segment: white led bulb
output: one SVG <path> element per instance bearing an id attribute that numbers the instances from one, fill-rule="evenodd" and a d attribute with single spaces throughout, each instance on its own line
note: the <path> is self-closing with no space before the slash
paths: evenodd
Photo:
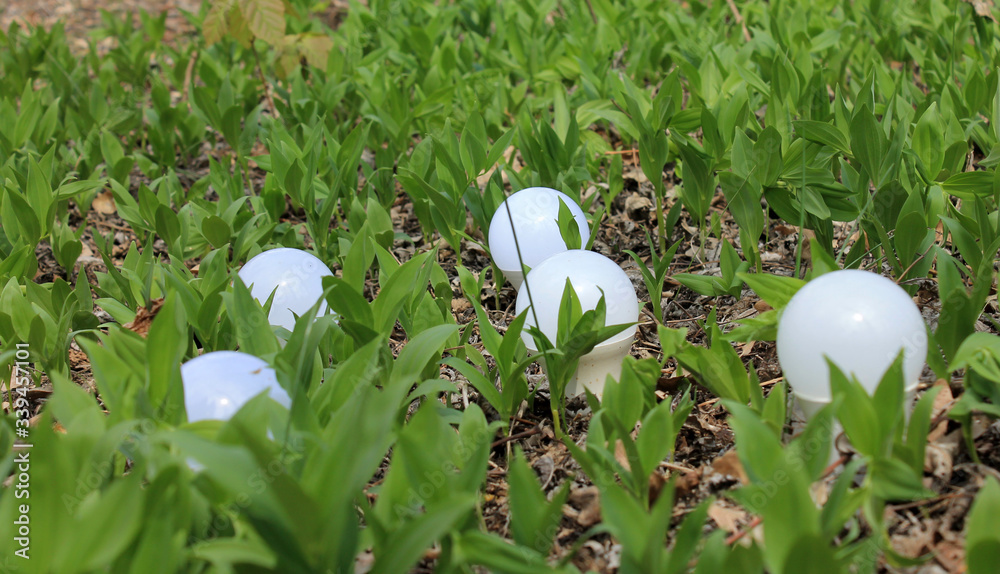
<path id="1" fill-rule="evenodd" d="M 490 223 L 488 242 L 492 258 L 498 267 L 515 288 L 519 288 L 523 278 L 518 258 L 518 246 L 524 265 L 533 268 L 551 256 L 567 250 L 567 246 L 562 238 L 558 224 L 560 200 L 566 204 L 577 223 L 582 241 L 581 245 L 586 245 L 590 236 L 585 213 L 567 194 L 545 187 L 531 187 L 515 192 L 500 205 Z M 514 241 L 514 232 L 511 227 L 512 218 L 517 237 L 517 247 Z"/>
<path id="2" fill-rule="evenodd" d="M 516 314 L 527 312 L 525 327 L 535 325 L 555 344 L 557 335 L 559 310 L 567 278 L 580 300 L 582 311 L 595 309 L 603 291 L 607 308 L 605 326 L 638 322 L 639 304 L 633 284 L 623 270 L 613 261 L 597 253 L 583 250 L 569 250 L 552 256 L 533 268 L 518 291 L 516 302 Z M 581 358 L 576 376 L 566 389 L 566 396 L 574 396 L 583 392 L 584 386 L 600 397 L 607 374 L 619 378 L 622 363 L 631 346 L 637 327 L 633 326 L 597 345 L 592 352 Z M 522 337 L 529 351 L 537 351 L 530 335 L 524 330 Z M 528 292 L 536 307 L 532 313 Z"/>
<path id="3" fill-rule="evenodd" d="M 293 330 L 295 321 L 294 315 L 302 315 L 323 296 L 322 277 L 332 275 L 331 271 L 320 259 L 302 250 L 290 248 L 277 248 L 259 254 L 248 261 L 239 272 L 240 279 L 251 288 L 251 295 L 263 304 L 274 290 L 274 297 L 268 317 L 270 324 Z M 327 305 L 325 301 L 319 307 L 319 315 L 326 313 Z"/>
<path id="4" fill-rule="evenodd" d="M 291 406 L 291 399 L 285 390 L 279 385 L 274 370 L 262 359 L 245 353 L 233 351 L 215 351 L 197 357 L 183 364 L 180 369 L 184 388 L 185 404 L 189 422 L 212 419 L 227 420 L 252 398 L 266 390 L 270 397 L 287 408 Z"/>
<path id="5" fill-rule="evenodd" d="M 782 312 L 777 331 L 777 352 L 785 377 L 807 417 L 831 400 L 829 369 L 824 357 L 828 357 L 847 375 L 853 374 L 869 393 L 873 392 L 899 352 L 903 350 L 903 370 L 907 393 L 915 391 L 926 357 L 928 343 L 925 325 L 918 309 L 908 294 L 891 280 L 871 272 L 856 270 L 841 270 L 822 275 L 808 283 L 795 294 Z"/>

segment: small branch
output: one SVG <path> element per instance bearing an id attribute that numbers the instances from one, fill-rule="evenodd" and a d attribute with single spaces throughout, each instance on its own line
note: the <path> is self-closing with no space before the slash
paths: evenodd
<path id="1" fill-rule="evenodd" d="M 198 59 L 199 53 L 196 49 L 192 54 L 191 58 L 186 69 L 182 91 L 182 99 L 188 102 L 189 111 L 191 107 L 189 97 L 189 93 L 191 85 L 194 68 Z"/>
<path id="2" fill-rule="evenodd" d="M 900 276 L 894 283 L 899 284 L 903 279 L 910 271 L 913 267 L 923 259 L 935 245 L 933 242 L 927 249 L 906 268 Z"/>
<path id="3" fill-rule="evenodd" d="M 592 0 L 586 0 L 587 5 L 594 24 L 598 24 L 598 20 L 592 4 Z"/>
<path id="4" fill-rule="evenodd" d="M 726 540 L 726 545 L 732 545 L 762 523 L 762 518 L 759 516 L 755 516 L 747 526 L 747 527 L 733 534 L 728 538 Z M 823 472 L 820 478 L 822 479 L 828 476 L 842 464 L 847 461 L 848 457 L 846 455 L 842 455 L 835 461 L 828 466 Z"/>
<path id="5" fill-rule="evenodd" d="M 745 22 L 738 8 L 733 0 L 727 0 L 727 3 L 737 23 L 741 26 L 744 38 L 746 42 L 750 42 L 752 39 Z"/>
<path id="6" fill-rule="evenodd" d="M 276 107 L 270 91 L 270 86 L 264 75 L 259 55 L 254 44 L 253 40 L 251 40 L 251 49 L 255 59 L 259 80 L 261 81 L 265 96 L 274 118 L 279 118 L 280 115 Z"/>
<path id="7" fill-rule="evenodd" d="M 727 546 L 730 546 L 738 541 L 751 531 L 762 523 L 761 517 L 757 516 L 750 521 L 746 528 L 735 533 L 728 537 L 725 542 Z"/>
<path id="8" fill-rule="evenodd" d="M 532 436 L 541 432 L 541 426 L 539 425 L 528 430 L 505 437 L 493 442 L 491 445 L 491 449 L 513 441 Z"/>
<path id="9" fill-rule="evenodd" d="M 759 383 L 761 388 L 772 385 L 779 382 L 783 380 L 784 377 L 778 377 L 773 379 Z M 706 401 L 697 405 L 698 407 L 707 406 L 715 403 L 719 401 L 719 398 L 715 398 Z"/>

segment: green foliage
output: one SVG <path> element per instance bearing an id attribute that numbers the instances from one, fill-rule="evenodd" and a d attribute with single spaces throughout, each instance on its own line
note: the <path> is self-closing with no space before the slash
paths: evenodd
<path id="1" fill-rule="evenodd" d="M 883 516 L 888 502 L 927 498 L 922 465 L 936 390 L 925 391 L 907 419 L 898 361 L 873 396 L 834 368 L 834 400 L 795 438 L 786 438 L 789 386 L 776 384 L 765 399 L 756 370 L 731 343 L 774 341 L 781 310 L 807 278 L 841 268 L 877 269 L 916 295 L 937 292 L 941 312 L 929 331 L 931 370 L 963 391 L 948 415 L 962 424 L 968 455 L 978 462 L 973 416 L 1000 417 L 1000 350 L 991 305 L 1000 240 L 1000 46 L 995 24 L 970 4 L 925 0 L 914 3 L 747 2 L 739 5 L 745 29 L 726 3 L 586 2 L 354 2 L 330 19 L 326 4 L 297 0 L 215 0 L 184 16 L 201 34 L 167 40 L 167 15 L 103 15 L 82 51 L 62 27 L 0 30 L 0 366 L 14 365 L 19 344 L 29 345 L 34 381 L 50 380 L 53 392 L 31 430 L 31 568 L 40 572 L 267 571 L 285 572 L 348 571 L 370 551 L 373 572 L 407 572 L 435 549 L 437 572 L 575 572 L 571 562 L 589 538 L 609 534 L 621 547 L 622 572 L 870 572 L 882 557 L 893 567 L 914 564 L 892 550 Z M 491 217 L 509 190 L 548 185 L 582 201 L 593 232 L 619 261 L 626 246 L 648 291 L 661 357 L 624 360 L 619 380 L 609 380 L 578 445 L 567 435 L 564 392 L 582 355 L 626 326 L 604 327 L 606 304 L 585 311 L 570 288 L 560 302 L 560 327 L 554 341 L 528 327 L 539 351 L 529 358 L 522 337 L 528 315 L 497 321 L 508 293 L 489 281 L 480 255 Z M 710 500 L 679 518 L 671 481 L 655 498 L 649 483 L 674 464 L 676 441 L 696 401 L 690 388 L 666 399 L 657 385 L 670 363 L 725 406 L 749 484 L 723 494 L 763 521 L 764 538 L 732 543 L 706 523 Z M 509 441 L 523 407 L 536 407 L 526 368 L 541 359 L 549 383 L 554 427 L 583 474 L 600 489 L 602 522 L 566 549 L 559 530 L 571 479 L 543 491 L 520 451 L 490 448 L 504 431 Z M 266 359 L 293 400 L 289 410 L 259 396 L 228 421 L 186 423 L 179 365 L 203 352 L 237 349 Z M 277 246 L 309 249 L 336 272 L 323 282 L 330 315 L 319 316 L 319 301 L 288 331 L 267 325 L 272 300 L 256 301 L 234 271 L 251 256 Z M 744 284 L 773 309 L 751 317 L 705 317 L 696 328 L 672 329 L 662 323 L 667 277 L 706 297 L 741 297 Z M 969 573 L 995 570 L 1000 542 L 990 527 L 1000 507 L 1000 486 L 987 479 L 965 523 Z M 649 248 L 606 241 L 618 219 L 628 175 L 628 190 L 654 199 L 656 228 L 634 221 Z M 835 419 L 859 454 L 830 483 L 825 503 L 816 505 L 809 488 L 825 474 Z M 491 462 L 509 487 L 510 532 L 487 529 L 483 485 Z M 709 233 L 721 240 L 716 274 L 676 273 L 670 267 L 693 244 L 702 260 Z M 768 257 L 777 230 L 798 230 L 795 268 L 774 270 Z M 73 381 L 69 352 L 86 353 L 99 400 Z M 13 415 L 0 426 L 3 477 L 16 472 Z M 588 249 L 565 205 L 556 220 L 567 246 Z M 21 503 L 13 487 L 0 494 L 0 519 L 13 525 Z M 12 557 L 16 542 L 3 538 L 0 555 Z M 123 326 L 153 316 L 141 334 Z"/>
<path id="2" fill-rule="evenodd" d="M 742 291 L 743 281 L 738 275 L 747 272 L 751 263 L 742 261 L 732 244 L 723 240 L 721 248 L 721 260 L 720 265 L 722 276 L 718 277 L 685 273 L 676 274 L 672 277 L 682 284 L 698 293 L 706 296 L 715 297 L 726 295 L 733 297 L 739 297 Z"/>
<path id="3" fill-rule="evenodd" d="M 987 479 L 975 503 L 967 523 L 967 540 L 966 563 L 968 571 L 972 574 L 977 574 L 989 571 L 1000 557 L 1000 541 L 991 529 L 989 525 L 996 512 L 1000 512 L 1000 485 L 994 477 Z"/>

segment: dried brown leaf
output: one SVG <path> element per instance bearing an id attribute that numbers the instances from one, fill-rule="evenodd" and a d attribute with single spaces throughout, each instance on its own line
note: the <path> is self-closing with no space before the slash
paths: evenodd
<path id="1" fill-rule="evenodd" d="M 163 298 L 151 300 L 149 308 L 143 307 L 139 308 L 133 321 L 125 324 L 124 327 L 133 331 L 141 336 L 146 337 L 151 324 L 164 302 Z"/>
<path id="2" fill-rule="evenodd" d="M 743 509 L 727 507 L 721 501 L 717 500 L 710 505 L 708 512 L 708 516 L 722 529 L 729 533 L 735 533 L 739 527 L 739 523 L 744 522 L 747 518 L 747 514 Z"/>
<path id="3" fill-rule="evenodd" d="M 99 213 L 106 215 L 116 214 L 117 209 L 111 191 L 103 191 L 95 196 L 90 206 Z"/>
<path id="4" fill-rule="evenodd" d="M 992 11 L 994 4 L 992 0 L 963 0 L 970 4 L 977 15 L 991 20 L 996 21 Z"/>

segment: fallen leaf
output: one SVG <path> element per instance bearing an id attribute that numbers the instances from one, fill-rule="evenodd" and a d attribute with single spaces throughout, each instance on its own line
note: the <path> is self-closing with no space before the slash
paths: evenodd
<path id="1" fill-rule="evenodd" d="M 931 421 L 935 420 L 941 417 L 950 410 L 955 401 L 949 385 L 944 379 L 939 379 L 934 386 L 942 388 L 935 398 L 932 408 Z M 948 424 L 948 419 L 945 418 L 929 431 L 927 439 L 928 443 L 933 443 L 937 441 L 947 432 Z"/>
<path id="2" fill-rule="evenodd" d="M 580 488 L 571 491 L 567 501 L 572 507 L 579 508 L 579 512 L 574 516 L 577 523 L 586 528 L 591 526 L 600 522 L 600 507 L 599 492 L 597 487 L 591 486 L 590 487 Z M 570 515 L 570 513 L 566 513 L 564 509 L 565 514 Z"/>
<path id="3" fill-rule="evenodd" d="M 637 193 L 632 193 L 625 199 L 625 210 L 629 219 L 638 222 L 646 222 L 649 218 L 650 212 L 653 207 L 653 203 L 646 197 L 642 196 Z"/>
<path id="4" fill-rule="evenodd" d="M 738 529 L 738 524 L 746 520 L 747 514 L 745 511 L 738 508 L 731 508 L 723 505 L 722 501 L 716 500 L 710 506 L 708 510 L 708 516 L 722 529 L 729 533 L 735 533 Z"/>
<path id="5" fill-rule="evenodd" d="M 925 523 L 914 524 L 901 534 L 896 534 L 891 537 L 892 547 L 899 553 L 908 558 L 917 558 L 932 548 L 937 525 L 936 521 L 929 521 Z"/>
<path id="6" fill-rule="evenodd" d="M 924 470 L 930 473 L 944 483 L 948 484 L 951 478 L 953 467 L 953 458 L 951 453 L 948 449 L 936 444 L 927 444 L 925 452 Z"/>
<path id="7" fill-rule="evenodd" d="M 124 327 L 133 331 L 141 336 L 145 337 L 153 320 L 163 304 L 164 300 L 163 297 L 150 301 L 150 308 L 142 307 L 139 308 L 133 321 L 125 324 Z"/>
<path id="8" fill-rule="evenodd" d="M 116 206 L 111 191 L 105 191 L 96 195 L 91 204 L 91 207 L 99 213 L 106 215 L 111 215 L 116 213 Z"/>
<path id="9" fill-rule="evenodd" d="M 658 472 L 654 472 L 650 475 L 649 482 L 649 493 L 650 507 L 654 504 L 659 497 L 666 482 L 664 476 Z"/>
<path id="10" fill-rule="evenodd" d="M 698 473 L 694 471 L 688 471 L 680 474 L 675 483 L 675 491 L 678 497 L 686 497 L 693 493 L 694 490 L 700 482 L 700 478 Z"/>
<path id="11" fill-rule="evenodd" d="M 981 17 L 987 18 L 994 21 L 996 20 L 992 12 L 993 4 L 992 0 L 963 0 L 972 6 L 976 14 Z"/>
<path id="12" fill-rule="evenodd" d="M 960 567 L 964 565 L 965 554 L 963 548 L 951 542 L 944 541 L 937 544 L 934 551 L 935 558 L 944 568 L 950 572 L 958 572 Z"/>
<path id="13" fill-rule="evenodd" d="M 86 370 L 91 365 L 88 357 L 84 352 L 70 348 L 68 354 L 68 359 L 72 370 Z"/>
<path id="14" fill-rule="evenodd" d="M 621 439 L 617 439 L 615 446 L 615 452 L 614 454 L 616 461 L 624 467 L 626 471 L 631 471 L 628 455 L 624 445 Z"/>
<path id="15" fill-rule="evenodd" d="M 748 484 L 749 480 L 735 450 L 730 450 L 711 463 L 712 468 L 718 473 L 724 475 L 738 478 L 742 484 Z"/>

